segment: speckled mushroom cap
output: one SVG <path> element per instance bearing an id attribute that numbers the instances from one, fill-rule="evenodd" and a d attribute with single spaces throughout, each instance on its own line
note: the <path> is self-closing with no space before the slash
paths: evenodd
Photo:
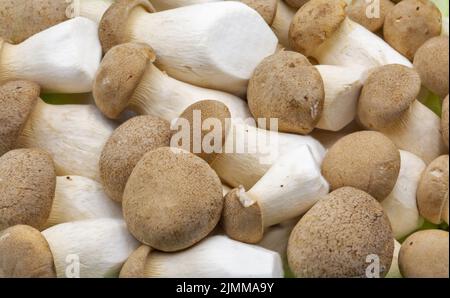
<path id="1" fill-rule="evenodd" d="M 107 53 L 112 47 L 129 41 L 126 39 L 127 27 L 126 25 L 129 17 L 134 9 L 138 7 L 145 9 L 148 13 L 152 13 L 156 11 L 152 5 L 148 0 L 115 0 L 115 1 L 104 14 L 99 25 L 99 37 L 102 47 L 104 53 Z"/>
<path id="2" fill-rule="evenodd" d="M 263 18 L 268 25 L 271 25 L 273 21 L 276 14 L 277 8 L 277 0 L 238 0 L 241 2 L 247 5 L 257 11 Z"/>
<path id="3" fill-rule="evenodd" d="M 449 38 L 443 36 L 441 37 L 435 37 L 430 39 L 421 46 L 417 51 L 414 57 L 414 67 L 419 74 L 423 85 L 436 94 L 443 98 L 449 93 Z"/>
<path id="4" fill-rule="evenodd" d="M 370 131 L 362 131 L 347 135 L 339 140 L 330 148 L 325 157 L 322 164 L 322 173 L 324 177 L 330 184 L 332 190 L 347 186 L 355 187 L 368 193 L 379 201 L 383 200 L 391 193 L 399 175 L 400 165 L 400 155 L 399 151 L 389 138 L 378 132 Z"/>
<path id="5" fill-rule="evenodd" d="M 442 16 L 438 8 L 430 0 L 403 0 L 394 6 L 388 13 L 385 18 L 384 27 L 384 38 L 392 47 L 411 60 L 413 59 L 416 52 L 422 44 L 431 38 L 440 35 L 442 26 Z"/>
<path id="6" fill-rule="evenodd" d="M 39 229 L 43 227 L 49 217 L 55 192 L 56 182 L 56 175 L 53 160 L 49 154 L 39 149 L 16 149 L 9 152 L 0 157 L 0 230 L 18 224 L 24 224 L 32 226 Z"/>
<path id="7" fill-rule="evenodd" d="M 442 108 L 441 123 L 441 131 L 443 139 L 448 149 L 449 145 L 449 95 L 447 95 L 443 102 Z"/>
<path id="8" fill-rule="evenodd" d="M 320 200 L 301 219 L 292 232 L 288 244 L 288 260 L 290 268 L 297 277 L 365 277 L 368 266 L 367 258 L 376 255 L 379 259 L 381 277 L 386 275 L 391 265 L 394 249 L 393 233 L 388 219 L 381 206 L 373 197 L 362 191 L 349 187 L 344 187 L 333 192 Z"/>
<path id="9" fill-rule="evenodd" d="M 148 257 L 152 250 L 151 248 L 145 245 L 142 245 L 134 251 L 129 257 L 121 269 L 119 277 L 122 278 L 145 278 L 145 265 Z"/>
<path id="10" fill-rule="evenodd" d="M 24 225 L 17 225 L 0 231 L 0 278 L 56 278 L 55 268 L 51 251 L 47 242 L 40 232 L 32 227 Z"/>
<path id="11" fill-rule="evenodd" d="M 126 186 L 123 199 L 123 212 L 129 231 L 141 242 L 161 251 L 177 251 L 190 247 L 208 235 L 215 227 L 220 219 L 223 206 L 222 184 L 218 176 L 205 161 L 195 155 L 181 149 L 164 147 L 145 154 L 136 166 L 129 179 Z"/>
<path id="12" fill-rule="evenodd" d="M 102 112 L 106 116 L 113 119 L 118 118 L 127 106 L 149 65 L 155 61 L 156 57 L 152 48 L 147 45 L 140 43 L 128 43 L 116 46 L 109 50 L 103 59 L 96 75 L 93 87 L 93 95 L 97 106 Z"/>
<path id="13" fill-rule="evenodd" d="M 399 253 L 399 266 L 402 276 L 406 278 L 449 278 L 449 234 L 447 231 L 437 230 L 424 230 L 415 233 L 408 237 L 403 243 Z"/>
<path id="14" fill-rule="evenodd" d="M 353 0 L 351 4 L 347 8 L 347 14 L 349 18 L 365 27 L 367 29 L 373 32 L 380 30 L 383 26 L 386 14 L 393 8 L 395 4 L 389 0 L 382 0 L 378 3 L 380 4 L 379 11 L 379 17 L 374 17 L 372 16 L 368 17 L 367 10 L 371 8 L 374 4 L 373 0 L 369 2 L 365 0 Z"/>
<path id="15" fill-rule="evenodd" d="M 120 202 L 122 201 L 123 192 L 128 179 L 133 169 L 144 154 L 160 147 L 166 147 L 170 145 L 170 138 L 171 134 L 169 122 L 160 118 L 152 116 L 138 116 L 130 119 L 115 130 L 108 140 L 102 152 L 99 163 L 100 174 L 105 191 L 108 196 L 115 201 Z"/>
<path id="16" fill-rule="evenodd" d="M 310 56 L 314 50 L 318 48 L 325 40 L 334 34 L 346 17 L 346 3 L 342 0 L 310 0 L 298 10 L 293 19 L 290 27 L 289 34 L 290 46 L 295 50 L 307 56 Z"/>
<path id="17" fill-rule="evenodd" d="M 255 119 L 263 118 L 265 119 L 278 118 L 278 129 L 283 132 L 287 132 L 303 134 L 307 134 L 311 132 L 319 121 L 322 114 L 324 104 L 325 94 L 323 81 L 320 74 L 317 69 L 310 64 L 306 57 L 299 53 L 287 51 L 281 51 L 264 59 L 255 70 L 249 82 L 247 97 L 250 110 Z M 270 127 L 267 122 L 266 128 Z"/>
<path id="18" fill-rule="evenodd" d="M 421 82 L 418 73 L 413 69 L 402 65 L 390 64 L 372 70 L 365 83 L 362 89 L 358 104 L 357 113 L 358 119 L 363 126 L 369 129 L 379 130 L 388 126 L 404 114 L 416 99 L 421 89 Z"/>
<path id="19" fill-rule="evenodd" d="M 444 155 L 437 158 L 429 164 L 423 173 L 417 189 L 417 202 L 420 214 L 422 216 L 429 221 L 435 224 L 440 224 L 443 219 L 444 208 L 448 208 L 449 192 L 449 155 Z"/>
<path id="20" fill-rule="evenodd" d="M 33 110 L 39 96 L 40 88 L 37 84 L 26 81 L 10 81 L 1 86 L 0 87 L 0 156 L 16 147 L 17 139 L 22 131 L 28 118 Z"/>
<path id="21" fill-rule="evenodd" d="M 310 0 L 282 0 L 285 2 L 290 6 L 294 8 L 299 8 L 303 6 L 303 5 L 309 1 Z"/>

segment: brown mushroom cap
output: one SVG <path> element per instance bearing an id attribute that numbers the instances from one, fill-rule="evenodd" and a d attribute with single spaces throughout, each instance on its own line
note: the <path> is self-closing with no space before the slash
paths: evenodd
<path id="1" fill-rule="evenodd" d="M 142 245 L 134 251 L 129 257 L 121 269 L 119 277 L 122 278 L 145 278 L 145 265 L 148 257 L 152 250 L 151 248 L 145 245 Z"/>
<path id="2" fill-rule="evenodd" d="M 180 149 L 164 147 L 145 154 L 133 170 L 126 186 L 123 198 L 123 211 L 125 220 L 130 231 L 141 242 L 161 251 L 177 251 L 191 246 L 207 236 L 215 227 L 220 219 L 223 206 L 222 184 L 218 176 L 204 160 L 186 151 Z"/>
<path id="3" fill-rule="evenodd" d="M 118 118 L 127 106 L 149 65 L 155 61 L 156 57 L 152 48 L 147 45 L 139 43 L 129 43 L 116 46 L 109 50 L 103 59 L 100 66 L 95 79 L 93 89 L 93 94 L 97 107 L 108 117 L 113 119 Z"/>
<path id="4" fill-rule="evenodd" d="M 138 7 L 145 9 L 148 13 L 152 13 L 156 11 L 152 5 L 148 0 L 115 0 L 115 1 L 104 14 L 99 25 L 99 37 L 102 47 L 104 53 L 106 53 L 113 47 L 123 43 L 128 42 L 126 34 L 127 34 L 127 21 L 134 9 Z"/>
<path id="5" fill-rule="evenodd" d="M 16 225 L 0 232 L 0 278 L 56 278 L 56 273 L 53 258 L 50 248 L 46 240 L 39 231 L 30 226 L 22 225 Z"/>
<path id="6" fill-rule="evenodd" d="M 285 2 L 290 6 L 294 8 L 299 8 L 303 6 L 303 5 L 309 1 L 310 0 L 282 0 Z"/>
<path id="7" fill-rule="evenodd" d="M 394 187 L 398 177 L 400 168 L 400 155 L 399 151 L 389 138 L 380 133 L 372 131 L 362 131 L 347 135 L 335 143 L 328 151 L 323 161 L 322 168 L 322 173 L 324 177 L 330 184 L 332 190 L 346 186 L 350 186 L 364 191 L 375 197 L 378 201 L 382 201 L 390 194 Z"/>
<path id="8" fill-rule="evenodd" d="M 360 95 L 357 112 L 360 123 L 369 129 L 379 130 L 388 126 L 402 116 L 416 99 L 421 89 L 421 82 L 418 73 L 413 69 L 402 65 L 390 64 L 372 70 L 363 87 Z"/>
<path id="9" fill-rule="evenodd" d="M 449 155 L 444 155 L 437 158 L 429 164 L 423 173 L 417 189 L 417 200 L 418 206 L 421 216 L 422 216 L 429 221 L 435 224 L 440 224 L 442 221 L 442 214 L 448 203 L 449 197 Z"/>
<path id="10" fill-rule="evenodd" d="M 388 219 L 381 206 L 373 197 L 362 191 L 349 187 L 344 187 L 333 192 L 322 199 L 303 216 L 292 232 L 288 244 L 288 260 L 290 268 L 297 277 L 365 277 L 368 266 L 367 258 L 371 256 L 378 256 L 380 263 L 380 277 L 385 276 L 390 268 L 394 250 L 393 233 Z"/>
<path id="11" fill-rule="evenodd" d="M 441 125 L 441 131 L 443 139 L 448 149 L 449 145 L 449 95 L 447 95 L 443 102 L 442 108 Z"/>
<path id="12" fill-rule="evenodd" d="M 249 82 L 247 97 L 250 110 L 255 119 L 263 118 L 268 120 L 271 118 L 278 118 L 278 129 L 283 132 L 290 132 L 294 133 L 307 134 L 311 132 L 319 121 L 322 114 L 324 104 L 325 94 L 323 81 L 318 70 L 310 64 L 306 57 L 299 53 L 286 51 L 281 51 L 264 59 L 255 70 L 252 77 Z M 266 128 L 270 128 L 269 123 L 266 123 Z"/>
<path id="13" fill-rule="evenodd" d="M 406 278 L 449 278 L 449 233 L 441 230 L 424 230 L 415 233 L 408 237 L 403 243 L 399 253 L 399 266 L 402 276 Z"/>
<path id="14" fill-rule="evenodd" d="M 277 0 L 238 0 L 241 2 L 247 5 L 257 11 L 263 18 L 268 25 L 271 25 L 273 21 L 276 14 L 277 8 Z"/>
<path id="15" fill-rule="evenodd" d="M 420 76 L 423 85 L 436 94 L 443 98 L 449 93 L 449 38 L 444 36 L 440 37 L 434 37 L 425 42 L 417 51 L 414 57 L 414 66 Z"/>
<path id="16" fill-rule="evenodd" d="M 318 48 L 325 40 L 334 34 L 346 17 L 346 3 L 341 0 L 310 0 L 298 10 L 292 21 L 289 32 L 289 38 L 291 47 L 295 50 L 307 56 L 310 56 L 314 50 Z"/>
<path id="17" fill-rule="evenodd" d="M 370 31 L 375 32 L 382 28 L 383 26 L 386 14 L 394 7 L 394 3 L 389 0 L 381 0 L 379 3 L 379 17 L 368 16 L 367 11 L 371 9 L 371 7 L 377 3 L 372 1 L 369 2 L 365 0 L 353 0 L 351 4 L 347 8 L 347 13 L 350 19 L 360 24 Z"/>
<path id="18" fill-rule="evenodd" d="M 16 147 L 17 140 L 24 127 L 27 120 L 35 106 L 40 92 L 40 87 L 34 83 L 26 81 L 10 81 L 1 86 L 0 87 L 0 156 Z"/>
<path id="19" fill-rule="evenodd" d="M 144 154 L 160 147 L 166 147 L 170 145 L 170 138 L 171 134 L 169 122 L 157 117 L 149 116 L 139 116 L 132 118 L 117 128 L 108 140 L 102 152 L 99 163 L 100 174 L 105 191 L 108 196 L 115 201 L 121 202 L 126 183 L 133 169 Z"/>
<path id="20" fill-rule="evenodd" d="M 413 59 L 416 52 L 424 42 L 433 37 L 440 35 L 442 26 L 442 15 L 438 8 L 430 0 L 403 0 L 392 8 L 385 17 L 384 28 L 384 38 L 392 47 L 411 60 Z"/>

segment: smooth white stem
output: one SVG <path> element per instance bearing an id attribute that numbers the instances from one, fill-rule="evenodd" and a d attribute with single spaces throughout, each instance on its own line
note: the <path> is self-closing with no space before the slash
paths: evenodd
<path id="1" fill-rule="evenodd" d="M 57 276 L 58 278 L 67 277 L 97 278 L 106 277 L 113 277 L 117 276 L 123 264 L 131 253 L 139 246 L 138 241 L 134 239 L 128 231 L 125 222 L 119 219 L 103 218 L 72 222 L 56 225 L 42 232 L 49 245 L 53 255 Z"/>
<path id="2" fill-rule="evenodd" d="M 423 224 L 423 220 L 420 215 L 419 212 L 416 199 L 416 194 L 418 186 L 422 173 L 426 169 L 426 164 L 420 158 L 413 154 L 406 151 L 400 150 L 401 162 L 400 172 L 393 190 L 389 196 L 381 203 L 385 212 L 390 220 L 395 239 L 400 239 L 410 234 L 420 228 Z"/>
<path id="3" fill-rule="evenodd" d="M 208 3 L 221 1 L 223 0 L 152 0 L 151 2 L 154 7 L 157 11 L 161 11 L 180 7 L 185 6 L 197 4 Z"/>
<path id="4" fill-rule="evenodd" d="M 444 36 L 448 37 L 449 35 L 449 17 L 443 17 L 442 20 L 442 24 L 441 35 Z"/>
<path id="5" fill-rule="evenodd" d="M 139 114 L 147 114 L 160 117 L 169 121 L 178 117 L 186 108 L 195 103 L 202 100 L 211 99 L 217 100 L 223 103 L 228 107 L 233 118 L 237 118 L 246 119 L 251 117 L 247 104 L 240 98 L 224 92 L 195 86 L 172 78 L 158 69 L 155 65 L 149 66 L 134 93 L 133 97 L 130 102 L 130 108 Z"/>
<path id="6" fill-rule="evenodd" d="M 76 17 L 81 16 L 89 19 L 99 24 L 103 15 L 106 11 L 112 4 L 115 0 L 70 0 L 72 1 L 68 8 L 67 7 L 67 12 L 69 17 Z"/>
<path id="7" fill-rule="evenodd" d="M 401 247 L 401 244 L 396 240 L 394 240 L 394 252 L 392 261 L 391 266 L 389 271 L 385 277 L 388 278 L 402 278 L 402 275 L 401 275 L 398 263 L 398 258 Z"/>
<path id="8" fill-rule="evenodd" d="M 135 9 L 128 22 L 128 40 L 145 42 L 152 46 L 158 58 L 156 63 L 159 68 L 166 71 L 172 77 L 192 84 L 208 88 L 220 90 L 239 95 L 245 95 L 248 81 L 257 65 L 266 57 L 274 53 L 278 42 L 276 37 L 258 13 L 244 4 L 232 0 L 183 7 L 150 14 L 139 8 Z"/>
<path id="9" fill-rule="evenodd" d="M 289 43 L 289 29 L 296 12 L 296 10 L 287 5 L 283 0 L 278 0 L 277 11 L 271 26 L 280 43 L 287 48 L 290 48 Z"/>
<path id="10" fill-rule="evenodd" d="M 4 44 L 3 50 L 0 54 L 0 82 L 17 79 L 33 81 L 39 84 L 46 92 L 65 93 L 82 93 L 91 91 L 95 75 L 100 63 L 102 50 L 98 37 L 98 26 L 93 21 L 79 17 L 56 25 L 34 35 L 18 45 Z"/>
<path id="11" fill-rule="evenodd" d="M 55 163 L 57 174 L 61 176 L 70 175 L 76 175 L 85 177 L 100 181 L 98 164 L 102 149 L 107 140 L 114 130 L 116 125 L 102 116 L 102 115 L 94 105 L 50 105 L 39 100 L 28 120 L 18 140 L 18 146 L 28 148 L 40 148 L 45 150 L 51 154 Z"/>
<path id="12" fill-rule="evenodd" d="M 232 240 L 225 236 L 213 236 L 204 240 L 198 244 L 184 251 L 173 253 L 167 253 L 152 251 L 147 259 L 145 267 L 145 277 L 172 277 L 219 278 L 279 278 L 283 277 L 282 261 L 278 253 L 253 245 L 247 244 Z"/>

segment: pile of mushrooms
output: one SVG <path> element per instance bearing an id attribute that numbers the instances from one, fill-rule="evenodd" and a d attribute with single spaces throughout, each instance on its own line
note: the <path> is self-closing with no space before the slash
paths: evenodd
<path id="1" fill-rule="evenodd" d="M 293 276 L 300 278 L 420 278 L 449 277 L 449 66 L 448 7 L 436 0 L 133 0 L 0 0 L 0 278 L 143 278 L 166 277 L 215 278 L 277 278 Z"/>

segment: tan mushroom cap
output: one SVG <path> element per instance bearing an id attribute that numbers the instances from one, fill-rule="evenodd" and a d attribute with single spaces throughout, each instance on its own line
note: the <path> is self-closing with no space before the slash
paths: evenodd
<path id="1" fill-rule="evenodd" d="M 121 269 L 119 277 L 122 278 L 145 278 L 145 265 L 148 257 L 152 250 L 151 248 L 145 245 L 142 245 L 134 251 L 129 257 Z"/>
<path id="2" fill-rule="evenodd" d="M 449 155 L 444 155 L 437 158 L 429 164 L 423 173 L 417 189 L 417 202 L 420 213 L 420 215 L 429 221 L 435 224 L 440 224 L 443 219 L 443 215 L 445 212 L 444 208 L 448 208 L 449 192 Z M 447 214 L 448 216 L 448 209 Z"/>
<path id="3" fill-rule="evenodd" d="M 435 37 L 430 39 L 421 46 L 417 51 L 414 57 L 414 66 L 421 78 L 422 84 L 430 90 L 442 98 L 449 94 L 449 38 L 443 36 L 441 37 Z"/>
<path id="4" fill-rule="evenodd" d="M 263 18 L 268 25 L 271 25 L 275 17 L 277 9 L 277 1 L 279 0 L 241 0 L 239 1 L 247 5 L 257 11 Z"/>
<path id="5" fill-rule="evenodd" d="M 0 232 L 0 278 L 56 278 L 56 273 L 53 258 L 50 248 L 46 240 L 39 231 L 30 226 L 22 225 L 16 225 Z"/>
<path id="6" fill-rule="evenodd" d="M 138 7 L 145 9 L 148 13 L 152 13 L 156 11 L 152 5 L 148 0 L 115 0 L 115 1 L 104 14 L 99 25 L 99 37 L 102 47 L 104 53 L 106 53 L 113 47 L 123 43 L 128 42 L 126 35 L 127 33 L 127 22 L 133 10 Z"/>
<path id="7" fill-rule="evenodd" d="M 114 119 L 118 118 L 128 105 L 148 66 L 156 60 L 156 56 L 152 48 L 147 45 L 140 43 L 128 43 L 116 46 L 109 50 L 102 61 L 96 76 L 93 87 L 93 94 L 97 107 L 101 110 L 103 114 L 110 118 Z"/>
<path id="8" fill-rule="evenodd" d="M 378 132 L 370 131 L 362 131 L 347 135 L 339 140 L 330 148 L 325 157 L 322 164 L 322 173 L 324 177 L 330 184 L 332 190 L 347 186 L 355 187 L 368 193 L 379 201 L 383 201 L 392 191 L 398 178 L 400 167 L 400 155 L 399 151 L 389 138 Z"/>
<path id="9" fill-rule="evenodd" d="M 164 147 L 145 154 L 136 166 L 131 175 L 126 186 L 123 199 L 123 211 L 125 220 L 130 231 L 139 241 L 161 251 L 177 251 L 191 246 L 207 236 L 216 226 L 219 221 L 223 207 L 222 185 L 218 176 L 205 161 L 195 155 L 181 149 Z"/>
<path id="10" fill-rule="evenodd" d="M 132 171 L 144 154 L 160 147 L 166 147 L 170 145 L 171 130 L 169 122 L 160 118 L 152 116 L 139 116 L 132 118 L 117 128 L 108 140 L 104 147 L 99 161 L 100 175 L 106 194 L 115 201 L 121 202 L 126 183 Z"/>
<path id="11" fill-rule="evenodd" d="M 255 119 L 264 118 L 269 122 L 270 118 L 278 118 L 278 129 L 283 132 L 287 132 L 303 134 L 307 134 L 311 132 L 319 121 L 323 110 L 325 96 L 324 83 L 318 70 L 310 64 L 306 57 L 299 53 L 287 51 L 281 51 L 264 59 L 255 70 L 249 82 L 247 97 L 250 110 Z M 270 128 L 269 123 L 266 123 L 266 129 Z"/>
<path id="12" fill-rule="evenodd" d="M 402 65 L 390 64 L 372 70 L 365 83 L 362 89 L 358 104 L 357 113 L 358 119 L 362 125 L 369 129 L 379 130 L 387 127 L 402 116 L 416 99 L 421 89 L 421 83 L 419 75 L 414 69 Z"/>
<path id="13" fill-rule="evenodd" d="M 437 230 L 424 230 L 415 233 L 407 238 L 403 243 L 399 253 L 399 266 L 402 276 L 406 278 L 449 278 L 449 234 L 447 231 Z"/>
<path id="14" fill-rule="evenodd" d="M 293 19 L 290 27 L 289 34 L 290 46 L 295 50 L 307 56 L 310 56 L 314 50 L 318 48 L 327 38 L 331 37 L 340 26 L 345 19 L 346 15 L 346 3 L 342 0 L 310 0 L 298 10 Z"/>
<path id="15" fill-rule="evenodd" d="M 53 202 L 56 184 L 56 177 L 54 164 L 51 156 L 47 153 L 39 149 L 16 149 L 9 152 L 0 157 L 0 230 L 14 225 L 21 224 L 29 225 L 38 229 L 43 227 L 49 217 Z"/>
<path id="16" fill-rule="evenodd" d="M 440 35 L 442 26 L 442 16 L 438 8 L 430 0 L 403 0 L 392 8 L 385 17 L 384 28 L 384 39 L 395 49 L 412 61 L 416 52 L 424 42 L 433 37 Z"/>
<path id="17" fill-rule="evenodd" d="M 447 95 L 443 102 L 442 108 L 441 125 L 441 131 L 443 139 L 448 149 L 449 145 L 449 95 Z"/>
<path id="18" fill-rule="evenodd" d="M 26 81 L 10 81 L 1 86 L 0 87 L 0 156 L 16 147 L 17 140 L 25 125 L 31 113 L 34 108 L 40 93 L 40 87 L 34 83 Z"/>
<path id="19" fill-rule="evenodd" d="M 310 0 L 281 0 L 285 2 L 290 6 L 294 8 L 299 8 L 303 6 L 303 5 L 309 1 Z"/>
<path id="20" fill-rule="evenodd" d="M 386 276 L 391 264 L 394 250 L 393 233 L 388 219 L 381 206 L 373 197 L 362 191 L 349 187 L 344 187 L 333 192 L 323 198 L 304 215 L 292 232 L 288 244 L 288 260 L 290 268 L 297 277 L 365 277 L 368 266 L 367 258 L 371 256 L 378 256 L 380 263 L 380 277 Z"/>
<path id="21" fill-rule="evenodd" d="M 350 19 L 360 24 L 370 31 L 375 32 L 381 29 L 383 26 L 386 14 L 393 8 L 395 4 L 389 0 L 379 0 L 379 17 L 372 16 L 372 14 L 369 18 L 367 11 L 371 9 L 377 2 L 362 0 L 353 0 L 351 4 L 347 8 L 347 13 Z"/>

